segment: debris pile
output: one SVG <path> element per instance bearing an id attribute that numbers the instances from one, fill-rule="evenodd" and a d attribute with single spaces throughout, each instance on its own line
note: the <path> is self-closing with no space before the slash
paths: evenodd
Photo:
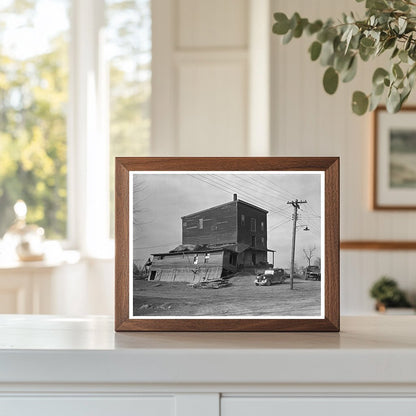
<path id="1" fill-rule="evenodd" d="M 223 279 L 217 279 L 219 280 L 204 281 L 196 283 L 192 283 L 188 285 L 194 288 L 199 289 L 217 289 L 230 286 L 231 284 L 232 283 L 227 280 Z"/>

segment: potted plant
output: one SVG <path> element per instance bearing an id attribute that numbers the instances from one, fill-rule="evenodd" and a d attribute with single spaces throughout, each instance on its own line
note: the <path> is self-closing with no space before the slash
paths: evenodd
<path id="1" fill-rule="evenodd" d="M 362 115 L 376 108 L 385 94 L 387 111 L 393 113 L 399 111 L 413 89 L 416 76 L 416 0 L 365 0 L 365 18 L 359 19 L 353 13 L 345 14 L 336 21 L 330 18 L 326 21 L 317 20 L 312 22 L 296 13 L 290 18 L 280 11 L 274 14 L 275 22 L 272 29 L 275 34 L 283 36 L 283 43 L 287 44 L 294 38 L 298 38 L 305 34 L 313 36 L 314 40 L 309 47 L 310 58 L 314 61 L 318 61 L 326 68 L 323 78 L 323 85 L 326 92 L 331 95 L 336 92 L 339 82 L 350 82 L 356 75 L 359 61 L 366 62 L 375 57 L 385 54 L 389 54 L 389 65 L 376 68 L 372 78 L 372 90 L 369 94 L 359 91 L 354 92 L 352 98 L 352 111 L 358 115 Z M 361 4 L 364 0 L 355 0 Z"/>
<path id="2" fill-rule="evenodd" d="M 375 299 L 376 303 L 375 307 L 377 311 L 381 312 L 385 312 L 387 308 L 410 308 L 411 306 L 409 302 L 406 297 L 405 293 L 399 288 L 397 283 L 394 279 L 384 276 L 378 280 L 374 283 L 370 290 L 371 297 Z"/>

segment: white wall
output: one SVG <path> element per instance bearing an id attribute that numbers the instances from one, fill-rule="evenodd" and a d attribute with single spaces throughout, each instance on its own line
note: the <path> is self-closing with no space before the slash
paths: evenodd
<path id="1" fill-rule="evenodd" d="M 357 88 L 370 93 L 372 71 L 378 63 L 359 63 L 359 76 L 349 84 L 342 84 L 334 96 L 327 95 L 322 88 L 322 77 L 324 70 L 318 63 L 310 61 L 307 50 L 312 40 L 307 37 L 295 39 L 288 45 L 282 45 L 278 36 L 272 36 L 272 107 L 271 146 L 273 155 L 286 156 L 305 156 L 332 155 L 341 157 L 341 240 L 416 240 L 416 212 L 394 212 L 372 211 L 370 205 L 372 169 L 371 136 L 371 115 L 359 117 L 352 114 L 350 107 L 352 92 Z M 395 277 L 404 289 L 416 296 L 415 255 L 413 251 L 404 252 L 366 251 L 341 251 L 341 309 L 343 314 L 359 314 L 371 312 L 373 303 L 367 295 L 372 282 L 385 273 Z M 361 10 L 359 15 L 363 16 L 363 6 L 350 0 L 272 0 L 272 12 L 281 11 L 291 14 L 295 11 L 311 19 L 341 16 L 344 11 Z"/>
<path id="2" fill-rule="evenodd" d="M 371 180 L 371 116 L 357 117 L 350 112 L 351 93 L 356 89 L 369 90 L 373 64 L 359 64 L 359 77 L 351 83 L 342 85 L 332 98 L 323 91 L 321 79 L 325 69 L 310 61 L 307 52 L 311 40 L 307 38 L 295 39 L 289 45 L 281 46 L 279 38 L 262 30 L 272 23 L 271 11 L 298 12 L 312 18 L 335 17 L 346 11 L 363 7 L 350 0 L 154 0 L 153 14 L 154 48 L 153 71 L 153 104 L 152 151 L 154 155 L 215 156 L 267 155 L 270 147 L 270 154 L 282 156 L 306 156 L 331 155 L 341 156 L 341 237 L 345 240 L 376 239 L 385 240 L 416 239 L 416 213 L 376 212 L 370 210 Z M 416 296 L 416 258 L 413 252 L 342 251 L 341 256 L 341 314 L 371 314 L 373 302 L 368 295 L 368 290 L 374 280 L 386 273 L 396 278 L 404 289 Z M 90 265 L 88 290 L 95 298 L 87 312 L 109 314 L 113 312 L 113 264 L 97 262 Z"/>
<path id="3" fill-rule="evenodd" d="M 250 0 L 153 0 L 153 50 L 152 75 L 153 79 L 152 130 L 152 155 L 208 156 L 242 156 L 248 153 L 250 136 L 249 129 L 251 125 L 249 110 L 250 86 L 257 82 L 249 77 L 249 63 L 251 38 L 249 29 L 250 7 Z M 268 0 L 255 0 L 260 7 L 269 6 Z M 269 40 L 267 31 L 262 39 Z"/>

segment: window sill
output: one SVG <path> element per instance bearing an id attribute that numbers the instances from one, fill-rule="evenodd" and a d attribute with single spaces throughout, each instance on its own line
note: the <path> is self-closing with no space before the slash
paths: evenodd
<path id="1" fill-rule="evenodd" d="M 0 255 L 0 270 L 23 270 L 44 269 L 55 268 L 63 265 L 72 264 L 76 264 L 80 262 L 81 258 L 79 251 L 73 250 L 62 250 L 61 252 L 54 255 L 46 255 L 44 260 L 38 261 L 21 261 L 8 255 Z"/>

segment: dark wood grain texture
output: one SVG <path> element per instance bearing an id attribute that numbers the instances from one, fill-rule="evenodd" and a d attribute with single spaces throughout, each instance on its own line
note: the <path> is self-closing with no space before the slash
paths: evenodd
<path id="1" fill-rule="evenodd" d="M 115 268 L 115 325 L 116 329 L 121 327 L 129 318 L 129 172 L 123 164 L 116 160 L 116 177 L 115 200 Z"/>
<path id="2" fill-rule="evenodd" d="M 416 205 L 409 206 L 397 205 L 381 205 L 378 201 L 378 184 L 377 180 L 379 167 L 378 164 L 378 154 L 379 146 L 378 139 L 379 129 L 378 124 L 380 112 L 387 111 L 385 106 L 379 106 L 373 113 L 372 126 L 373 124 L 373 150 L 372 157 L 373 167 L 372 171 L 373 171 L 372 183 L 373 187 L 372 198 L 372 206 L 373 210 L 400 211 L 409 211 L 416 210 Z M 399 111 L 403 112 L 416 112 L 416 106 L 406 106 Z"/>
<path id="3" fill-rule="evenodd" d="M 132 158 L 116 158 L 116 226 L 115 230 L 116 248 L 115 283 L 115 331 L 237 331 L 242 332 L 261 331 L 265 332 L 284 331 L 339 331 L 339 211 L 339 158 L 335 157 L 288 158 L 280 157 L 232 158 L 181 158 L 177 157 L 161 158 Z M 325 319 L 320 319 L 183 319 L 129 319 L 129 171 L 168 171 L 178 171 L 318 171 L 325 171 Z"/>
<path id="4" fill-rule="evenodd" d="M 397 251 L 412 250 L 416 250 L 416 241 L 401 241 L 363 240 L 359 240 L 355 241 L 351 240 L 352 241 L 342 241 L 339 247 L 343 250 L 382 250 Z"/>

